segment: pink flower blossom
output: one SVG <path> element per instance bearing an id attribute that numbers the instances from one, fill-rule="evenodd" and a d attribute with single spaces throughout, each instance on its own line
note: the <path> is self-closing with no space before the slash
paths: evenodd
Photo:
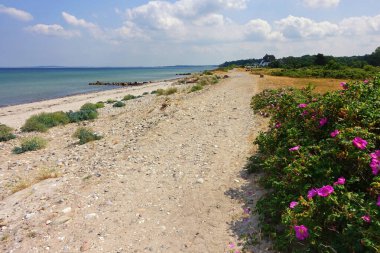
<path id="1" fill-rule="evenodd" d="M 306 110 L 302 112 L 301 115 L 304 116 L 308 115 L 310 113 Z"/>
<path id="2" fill-rule="evenodd" d="M 320 122 L 319 120 L 320 127 L 322 127 L 327 124 L 328 120 L 325 116 L 324 118 L 320 119 Z"/>
<path id="3" fill-rule="evenodd" d="M 338 180 L 333 184 L 336 185 L 344 185 L 346 180 L 344 177 L 342 177 L 338 178 Z"/>
<path id="4" fill-rule="evenodd" d="M 367 142 L 367 141 L 359 137 L 355 137 L 353 141 L 352 140 L 353 145 L 362 150 L 364 150 L 366 147 L 368 143 Z"/>
<path id="5" fill-rule="evenodd" d="M 275 125 L 275 128 L 280 128 L 281 127 L 281 123 L 279 122 L 278 121 Z"/>
<path id="6" fill-rule="evenodd" d="M 306 108 L 307 106 L 307 104 L 303 103 L 302 103 L 297 106 L 300 108 Z"/>
<path id="7" fill-rule="evenodd" d="M 362 81 L 365 83 L 363 84 L 366 84 L 370 81 L 366 79 L 367 80 Z"/>
<path id="8" fill-rule="evenodd" d="M 243 209 L 245 214 L 250 214 L 251 210 L 249 207 L 247 208 L 245 208 Z"/>
<path id="9" fill-rule="evenodd" d="M 334 192 L 334 188 L 332 186 L 328 185 L 326 186 L 324 186 L 318 189 L 317 188 L 317 192 L 318 196 L 325 197 L 327 197 L 328 196 Z"/>
<path id="10" fill-rule="evenodd" d="M 375 152 L 370 154 L 371 158 L 371 161 L 370 166 L 372 170 L 372 172 L 375 176 L 376 175 L 379 173 L 380 169 L 380 150 L 376 150 Z"/>
<path id="11" fill-rule="evenodd" d="M 330 133 L 330 135 L 333 139 L 334 138 L 341 133 L 340 132 L 339 130 L 334 130 L 334 131 Z"/>
<path id="12" fill-rule="evenodd" d="M 340 85 L 344 90 L 348 89 L 348 86 L 346 82 L 341 82 Z"/>
<path id="13" fill-rule="evenodd" d="M 372 159 L 371 164 L 370 162 L 370 166 L 372 170 L 373 175 L 377 175 L 379 173 L 380 169 L 380 161 L 376 159 Z"/>
<path id="14" fill-rule="evenodd" d="M 295 234 L 296 234 L 296 238 L 300 240 L 304 240 L 309 237 L 308 228 L 305 226 L 303 225 L 297 226 L 298 225 L 294 226 Z"/>
<path id="15" fill-rule="evenodd" d="M 289 206 L 292 210 L 293 209 L 298 205 L 298 202 L 294 201 L 292 201 Z"/>
<path id="16" fill-rule="evenodd" d="M 372 220 L 371 219 L 369 215 L 365 215 L 360 218 L 364 219 L 362 220 L 368 223 Z"/>
<path id="17" fill-rule="evenodd" d="M 380 196 L 379 194 L 377 201 L 377 206 L 380 206 Z"/>
<path id="18" fill-rule="evenodd" d="M 230 244 L 228 245 L 230 249 L 231 249 L 235 248 L 235 244 L 231 242 L 232 243 L 228 243 Z"/>
<path id="19" fill-rule="evenodd" d="M 293 147 L 288 150 L 290 151 L 296 151 L 300 149 L 300 145 Z"/>
<path id="20" fill-rule="evenodd" d="M 318 194 L 317 190 L 314 188 L 313 188 L 309 190 L 307 195 L 308 199 L 311 199 Z"/>

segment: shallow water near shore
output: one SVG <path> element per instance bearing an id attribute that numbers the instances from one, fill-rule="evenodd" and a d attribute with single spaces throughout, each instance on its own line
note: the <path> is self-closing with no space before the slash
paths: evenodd
<path id="1" fill-rule="evenodd" d="M 98 81 L 105 82 L 138 82 L 171 79 L 177 77 L 176 74 L 201 72 L 201 71 L 208 70 L 215 68 L 214 66 L 173 66 L 171 67 L 140 67 L 118 68 L 0 68 L 0 107 L 26 103 L 84 93 L 107 90 L 121 87 L 115 86 L 91 86 L 87 83 Z"/>

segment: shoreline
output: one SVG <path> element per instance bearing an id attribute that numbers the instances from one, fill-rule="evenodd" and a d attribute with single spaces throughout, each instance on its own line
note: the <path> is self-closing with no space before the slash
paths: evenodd
<path id="1" fill-rule="evenodd" d="M 136 95 L 140 95 L 145 92 L 150 92 L 157 89 L 165 88 L 174 84 L 174 83 L 183 78 L 172 78 L 174 79 L 159 81 L 153 81 L 150 83 L 137 86 L 123 87 L 119 87 L 102 91 L 96 91 L 70 95 L 51 99 L 48 99 L 25 103 L 0 107 L 0 123 L 7 125 L 16 129 L 19 129 L 30 116 L 44 112 L 48 112 L 77 110 L 85 103 L 90 102 L 95 103 L 99 101 L 105 101 L 108 99 L 115 99 L 119 100 L 128 94 Z"/>

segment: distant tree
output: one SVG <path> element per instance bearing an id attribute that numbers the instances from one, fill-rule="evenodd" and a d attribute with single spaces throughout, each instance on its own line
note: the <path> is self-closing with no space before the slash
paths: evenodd
<path id="1" fill-rule="evenodd" d="M 328 62 L 326 58 L 322 53 L 321 55 L 320 53 L 316 55 L 315 62 L 313 62 L 317 65 L 323 66 L 327 64 L 327 62 Z"/>
<path id="2" fill-rule="evenodd" d="M 370 65 L 376 66 L 380 66 L 380 47 L 377 47 L 375 51 L 370 55 L 368 56 L 367 61 Z"/>
<path id="3" fill-rule="evenodd" d="M 274 55 L 270 55 L 266 54 L 263 58 L 264 61 L 267 62 L 272 62 L 276 60 L 275 56 Z"/>

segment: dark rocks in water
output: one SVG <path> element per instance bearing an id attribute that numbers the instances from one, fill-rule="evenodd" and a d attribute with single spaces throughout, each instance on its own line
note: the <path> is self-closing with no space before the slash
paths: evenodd
<path id="1" fill-rule="evenodd" d="M 97 82 L 92 82 L 88 84 L 91 85 L 97 85 L 114 86 L 136 86 L 146 84 L 151 82 L 105 82 L 95 81 Z"/>
<path id="2" fill-rule="evenodd" d="M 181 76 L 190 75 L 191 75 L 191 73 L 179 73 L 175 75 Z"/>

